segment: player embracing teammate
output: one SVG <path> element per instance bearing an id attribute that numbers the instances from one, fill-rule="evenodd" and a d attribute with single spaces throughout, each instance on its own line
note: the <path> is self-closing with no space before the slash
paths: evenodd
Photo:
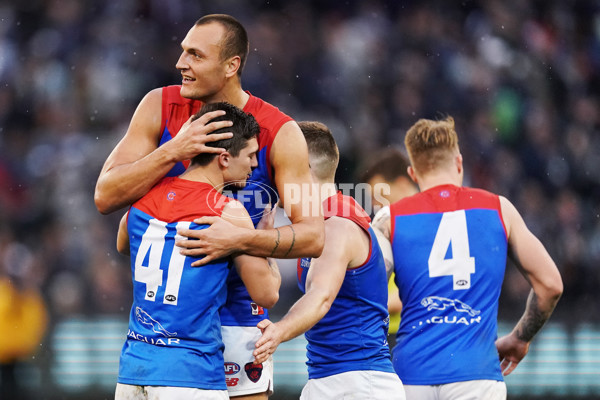
<path id="1" fill-rule="evenodd" d="M 272 354 L 279 343 L 307 331 L 310 380 L 303 392 L 302 399 L 338 399 L 343 392 L 361 399 L 404 399 L 403 380 L 407 399 L 443 400 L 471 398 L 484 399 L 507 398 L 502 375 L 510 373 L 527 353 L 531 340 L 549 318 L 561 294 L 563 286 L 558 270 L 539 240 L 527 229 L 519 213 L 507 199 L 484 191 L 462 187 L 463 167 L 453 120 L 439 121 L 419 120 L 407 133 L 405 142 L 410 158 L 409 173 L 422 192 L 381 209 L 371 228 L 367 214 L 352 199 L 333 192 L 337 150 L 333 141 L 329 153 L 310 152 L 310 167 L 307 141 L 318 140 L 316 148 L 324 151 L 328 129 L 319 123 L 303 123 L 304 134 L 290 117 L 241 88 L 241 74 L 249 51 L 245 28 L 231 16 L 216 14 L 199 18 L 181 43 L 182 53 L 176 64 L 182 75 L 181 85 L 154 89 L 142 99 L 122 140 L 108 157 L 97 182 L 95 197 L 97 208 L 104 214 L 129 206 L 148 194 L 162 178 L 180 176 L 198 154 L 215 154 L 221 175 L 231 171 L 222 183 L 231 183 L 236 179 L 249 181 L 239 189 L 256 202 L 242 196 L 228 206 L 221 199 L 200 213 L 178 214 L 186 223 L 167 226 L 142 207 L 136 214 L 158 238 L 168 238 L 175 269 L 208 268 L 217 262 L 220 275 L 226 273 L 227 290 L 209 294 L 225 304 L 219 312 L 225 346 L 224 362 L 212 366 L 220 377 L 226 368 L 241 377 L 228 387 L 230 396 L 242 399 L 265 399 L 272 391 Z M 260 303 L 272 305 L 272 301 L 254 301 L 259 297 L 239 268 L 226 269 L 228 256 L 253 255 L 263 274 L 278 275 L 264 258 L 304 258 L 299 267 L 300 286 L 306 292 L 281 322 L 271 323 Z M 134 230 L 128 237 L 150 254 L 132 263 L 134 280 L 144 283 L 144 301 L 161 301 L 167 308 L 150 313 L 139 306 L 132 310 L 132 319 L 161 337 L 161 343 L 177 343 L 177 333 L 162 325 L 157 315 L 164 315 L 179 298 L 168 275 L 172 265 L 152 264 L 152 252 L 165 251 L 157 239 L 144 241 Z M 533 287 L 523 316 L 510 334 L 496 340 L 498 300 L 508 253 Z M 225 147 L 209 143 L 231 139 L 232 121 L 220 118 L 225 112 L 214 111 L 192 121 L 192 117 L 204 104 L 225 102 L 252 116 L 260 127 L 254 155 L 246 155 L 249 169 Z M 387 274 L 375 227 L 392 243 L 395 279 L 403 305 L 402 318 L 391 365 L 387 344 Z M 268 210 L 280 200 L 292 223 L 275 229 L 270 223 Z M 148 399 L 148 387 L 163 386 L 158 378 L 152 382 L 128 377 L 119 382 L 141 387 L 135 399 Z M 237 218 L 263 224 L 264 230 L 238 223 L 222 213 L 240 203 L 245 209 Z M 168 385 L 203 390 L 213 390 L 191 379 Z M 330 196 L 313 196 L 313 178 Z M 127 339 L 155 346 L 135 331 Z M 302 188 L 300 199 L 293 198 L 286 185 Z M 177 191 L 167 191 L 165 204 L 173 204 Z M 216 385 L 215 398 L 223 398 L 223 386 Z M 197 392 L 185 398 L 205 398 L 206 392 Z"/>

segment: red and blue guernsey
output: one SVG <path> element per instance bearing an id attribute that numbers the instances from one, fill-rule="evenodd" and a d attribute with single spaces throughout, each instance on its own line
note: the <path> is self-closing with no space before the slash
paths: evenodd
<path id="1" fill-rule="evenodd" d="M 353 269 L 348 269 L 338 294 L 327 314 L 305 334 L 307 341 L 307 362 L 309 379 L 321 378 L 350 371 L 371 370 L 394 373 L 393 367 L 390 359 L 387 338 L 389 315 L 387 311 L 387 281 L 384 260 L 374 232 L 370 225 L 370 218 L 353 198 L 339 193 L 323 201 L 324 218 L 328 219 L 334 216 L 350 219 L 370 235 L 370 253 L 363 265 Z M 298 281 L 301 291 L 305 292 L 306 278 L 311 262 L 310 258 L 298 259 Z"/>
<path id="2" fill-rule="evenodd" d="M 472 380 L 503 380 L 497 351 L 494 343 L 497 336 L 497 318 L 498 302 L 505 271 L 507 255 L 507 237 L 498 196 L 482 190 L 448 185 L 441 185 L 391 204 L 391 241 L 394 257 L 396 282 L 403 307 L 396 345 L 393 350 L 394 368 L 405 385 L 433 385 Z"/>
<path id="3" fill-rule="evenodd" d="M 222 192 L 235 198 L 243 204 L 248 211 L 255 225 L 259 222 L 266 204 L 275 205 L 279 199 L 275 184 L 269 154 L 276 135 L 284 124 L 293 119 L 272 105 L 248 93 L 250 96 L 243 111 L 253 115 L 260 126 L 258 159 L 258 167 L 254 169 L 246 187 L 233 193 Z M 260 320 L 268 318 L 267 311 L 253 304 L 251 299 L 236 270 L 232 269 L 228 281 L 228 295 L 225 307 L 221 311 L 222 325 L 231 326 L 255 326 Z M 181 85 L 163 87 L 162 118 L 160 145 L 173 138 L 185 122 L 200 109 L 203 103 L 197 100 L 186 99 L 180 96 Z M 187 167 L 187 163 L 179 163 L 169 172 L 168 176 L 175 176 L 181 174 Z"/>
<path id="4" fill-rule="evenodd" d="M 219 311 L 226 299 L 226 282 L 231 266 L 230 258 L 216 260 L 201 268 L 193 268 L 190 264 L 198 258 L 182 256 L 175 245 L 177 228 L 206 229 L 206 225 L 200 226 L 190 221 L 202 216 L 220 216 L 224 206 L 230 199 L 220 194 L 209 184 L 181 179 L 177 177 L 166 177 L 130 208 L 127 225 L 130 240 L 131 266 L 133 281 L 133 303 L 130 315 L 127 339 L 121 353 L 118 382 L 135 385 L 191 387 L 212 390 L 226 390 L 223 366 L 223 347 Z"/>

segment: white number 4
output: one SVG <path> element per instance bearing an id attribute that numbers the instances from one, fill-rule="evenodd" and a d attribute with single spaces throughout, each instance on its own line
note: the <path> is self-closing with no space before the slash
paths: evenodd
<path id="1" fill-rule="evenodd" d="M 468 236 L 466 221 L 466 215 L 464 210 L 443 213 L 428 260 L 429 272 L 430 277 L 452 276 L 454 290 L 462 290 L 469 289 L 471 285 L 471 274 L 475 273 L 475 258 L 470 256 Z M 446 255 L 450 246 L 452 257 L 446 259 Z"/>

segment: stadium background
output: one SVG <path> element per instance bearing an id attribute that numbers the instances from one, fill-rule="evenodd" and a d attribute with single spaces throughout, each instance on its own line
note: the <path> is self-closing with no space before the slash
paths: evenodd
<path id="1" fill-rule="evenodd" d="M 16 364 L 16 377 L 22 386 L 18 398 L 53 399 L 112 399 L 117 363 L 131 297 L 128 260 L 115 252 L 115 235 L 120 212 L 102 217 L 93 206 L 93 188 L 104 159 L 123 134 L 139 100 L 149 89 L 181 81 L 174 65 L 179 55 L 179 42 L 196 19 L 205 13 L 226 12 L 240 19 L 250 33 L 251 51 L 243 76 L 243 86 L 299 120 L 318 119 L 330 125 L 343 154 L 337 181 L 354 184 L 362 162 L 387 145 L 401 145 L 405 130 L 419 117 L 436 118 L 449 114 L 455 117 L 466 166 L 466 184 L 492 190 L 513 200 L 533 232 L 544 242 L 562 273 L 566 290 L 550 323 L 536 339 L 525 362 L 507 380 L 510 399 L 545 398 L 600 398 L 600 103 L 600 2 L 592 0 L 543 1 L 539 0 L 426 1 L 360 0 L 291 1 L 75 0 L 0 1 L 0 277 L 40 291 L 50 316 L 48 327 L 37 349 Z M 301 338 L 282 349 L 276 361 L 276 399 L 296 398 L 305 379 L 303 342 Z M 529 286 L 512 265 L 508 267 L 500 308 L 501 331 L 509 329 L 522 312 Z M 292 264 L 282 264 L 284 279 L 280 302 L 271 313 L 279 318 L 298 296 Z M 11 307 L 1 308 L 0 354 L 30 332 L 15 332 L 8 323 Z"/>

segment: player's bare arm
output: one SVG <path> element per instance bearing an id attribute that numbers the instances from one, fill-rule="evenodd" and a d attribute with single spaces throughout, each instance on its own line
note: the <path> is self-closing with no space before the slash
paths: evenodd
<path id="1" fill-rule="evenodd" d="M 273 259 L 267 259 L 263 257 L 257 257 L 245 254 L 240 254 L 232 258 L 238 273 L 254 302 L 263 307 L 270 308 L 274 306 L 278 300 L 281 281 L 281 276 L 277 264 Z M 239 227 L 254 230 L 252 222 L 247 211 L 239 201 L 230 201 L 224 208 L 222 215 L 224 219 Z M 273 214 L 269 213 L 264 218 L 269 218 Z"/>
<path id="2" fill-rule="evenodd" d="M 306 280 L 306 292 L 290 309 L 288 313 L 279 321 L 275 323 L 268 320 L 261 321 L 257 326 L 262 332 L 262 337 L 257 341 L 254 356 L 257 363 L 263 362 L 274 353 L 279 344 L 292 339 L 307 331 L 326 315 L 337 295 L 343 282 L 347 269 L 361 265 L 368 256 L 369 240 L 365 232 L 354 223 L 346 219 L 336 217 L 332 217 L 325 222 L 325 234 L 328 239 L 320 257 L 312 260 Z"/>
<path id="3" fill-rule="evenodd" d="M 306 257 L 319 257 L 323 249 L 325 236 L 321 202 L 317 192 L 317 187 L 313 183 L 309 166 L 307 146 L 303 135 L 296 122 L 291 121 L 283 125 L 273 143 L 270 155 L 272 164 L 274 168 L 276 185 L 281 198 L 281 205 L 285 210 L 291 222 L 293 246 L 282 245 L 283 249 L 278 249 L 276 257 L 280 255 L 287 258 Z"/>
<path id="4" fill-rule="evenodd" d="M 524 313 L 511 333 L 497 340 L 496 344 L 501 360 L 501 367 L 504 375 L 510 374 L 527 353 L 532 339 L 550 317 L 563 291 L 563 286 L 560 274 L 554 262 L 540 241 L 530 232 L 518 211 L 507 199 L 501 197 L 502 212 L 508 236 L 509 253 L 522 274 L 532 287 Z"/>
<path id="5" fill-rule="evenodd" d="M 179 241 L 175 243 L 182 248 L 181 254 L 195 256 L 206 255 L 193 266 L 199 266 L 236 252 L 240 252 L 261 257 L 287 258 L 316 257 L 320 255 L 323 247 L 324 233 L 321 204 L 315 191 L 309 169 L 307 147 L 303 136 L 295 121 L 284 124 L 275 139 L 270 152 L 271 162 L 274 168 L 275 180 L 282 204 L 292 223 L 278 228 L 265 230 L 255 230 L 238 228 L 218 217 L 204 217 L 195 221 L 199 224 L 212 224 L 209 228 L 201 231 L 183 230 L 179 231 L 180 235 L 199 240 L 191 241 Z"/>
<path id="6" fill-rule="evenodd" d="M 140 198 L 178 162 L 189 159 L 202 152 L 222 152 L 220 148 L 207 147 L 205 143 L 231 137 L 231 133 L 224 133 L 206 136 L 211 131 L 232 125 L 230 121 L 222 121 L 206 124 L 209 120 L 223 114 L 222 110 L 206 114 L 194 122 L 187 121 L 182 127 L 176 137 L 157 148 L 160 134 L 162 105 L 162 88 L 151 90 L 142 100 L 135 112 L 125 135 L 109 155 L 100 173 L 96 186 L 94 200 L 99 211 L 104 214 L 108 214 L 132 203 Z"/>
<path id="7" fill-rule="evenodd" d="M 120 254 L 128 256 L 130 255 L 130 244 L 127 225 L 128 211 L 122 217 L 120 221 L 118 230 L 117 239 L 117 250 Z"/>
<path id="8" fill-rule="evenodd" d="M 373 229 L 377 236 L 378 241 L 383 254 L 386 267 L 386 270 L 388 281 L 394 269 L 394 263 L 390 240 L 391 238 L 391 218 L 389 206 L 384 206 L 378 211 L 373 219 L 372 224 Z M 402 303 L 399 297 L 399 293 L 397 288 L 388 292 L 388 311 L 391 313 L 400 313 L 402 310 Z"/>
<path id="9" fill-rule="evenodd" d="M 380 231 L 388 241 L 391 240 L 391 221 L 390 210 L 389 206 L 384 206 L 378 211 L 374 217 L 372 222 L 372 226 Z"/>
<path id="10" fill-rule="evenodd" d="M 394 263 L 390 240 L 391 238 L 391 219 L 389 206 L 383 206 L 376 214 L 371 224 L 376 235 L 380 247 L 382 251 L 386 267 L 386 270 L 388 281 L 394 269 Z"/>

